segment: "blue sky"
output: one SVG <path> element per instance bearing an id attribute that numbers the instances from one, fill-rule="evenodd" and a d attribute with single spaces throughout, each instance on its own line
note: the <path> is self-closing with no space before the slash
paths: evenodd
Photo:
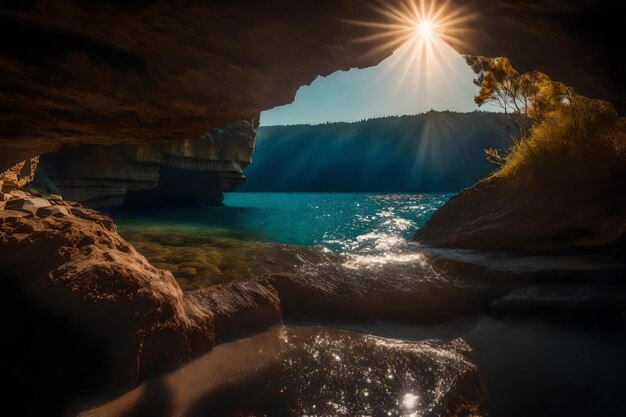
<path id="1" fill-rule="evenodd" d="M 298 124 L 316 124 L 331 121 L 356 121 L 367 118 L 391 115 L 418 114 L 429 110 L 450 110 L 463 112 L 472 111 L 478 108 L 472 100 L 478 88 L 471 82 L 476 76 L 465 62 L 464 58 L 444 42 L 438 42 L 428 54 L 423 53 L 417 56 L 414 52 L 415 45 L 410 43 L 405 44 L 392 55 L 375 67 L 337 72 L 326 77 L 318 77 L 311 85 L 300 88 L 293 103 L 260 113 L 262 126 Z"/>

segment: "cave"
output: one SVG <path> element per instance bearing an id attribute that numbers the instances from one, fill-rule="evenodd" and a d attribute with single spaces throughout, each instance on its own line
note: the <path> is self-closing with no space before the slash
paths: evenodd
<path id="1" fill-rule="evenodd" d="M 373 0 L 169 1 L 0 1 L 0 274 L 4 282 L 5 357 L 0 368 L 8 378 L 6 408 L 24 416 L 286 416 L 297 415 L 548 416 L 623 415 L 623 359 L 626 301 L 623 278 L 626 267 L 626 88 L 623 78 L 626 61 L 619 52 L 621 4 L 616 1 L 463 1 Z M 395 80 L 414 74 L 416 86 L 398 83 L 397 91 L 373 75 L 385 73 Z M 426 72 L 426 57 L 442 60 Z M 413 98 L 403 108 L 399 96 Z"/>

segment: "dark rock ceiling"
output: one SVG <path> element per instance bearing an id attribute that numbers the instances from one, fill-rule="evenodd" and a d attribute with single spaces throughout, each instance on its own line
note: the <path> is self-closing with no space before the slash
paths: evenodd
<path id="1" fill-rule="evenodd" d="M 375 45 L 353 42 L 368 29 L 346 23 L 346 19 L 374 21 L 381 19 L 363 0 L 184 0 L 99 1 L 95 0 L 17 1 L 0 0 L 0 171 L 25 158 L 57 149 L 63 144 L 95 143 L 100 144 L 162 142 L 197 136 L 208 129 L 255 116 L 259 111 L 292 101 L 298 87 L 337 70 L 375 65 L 390 54 L 390 49 L 369 53 Z M 463 7 L 472 17 L 467 21 L 463 44 L 455 46 L 459 52 L 493 56 L 508 56 L 519 70 L 537 69 L 576 88 L 580 93 L 612 101 L 623 113 L 626 108 L 624 75 L 626 70 L 622 48 L 622 1 L 550 1 L 458 0 L 451 7 Z"/>

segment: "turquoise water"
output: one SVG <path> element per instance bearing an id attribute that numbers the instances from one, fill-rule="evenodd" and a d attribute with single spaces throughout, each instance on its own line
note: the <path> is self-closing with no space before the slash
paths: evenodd
<path id="1" fill-rule="evenodd" d="M 342 253 L 383 252 L 408 238 L 427 221 L 431 214 L 451 197 L 450 193 L 395 194 L 365 193 L 230 193 L 225 195 L 224 207 L 213 207 L 128 213 L 116 217 L 116 221 L 122 226 L 145 224 L 187 233 L 208 232 L 216 236 L 255 241 L 286 243 L 302 245 L 321 245 L 333 251 Z"/>

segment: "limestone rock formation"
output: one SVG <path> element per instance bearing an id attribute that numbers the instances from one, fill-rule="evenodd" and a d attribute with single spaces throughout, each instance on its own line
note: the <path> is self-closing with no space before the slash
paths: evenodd
<path id="1" fill-rule="evenodd" d="M 118 145 L 112 146 L 84 145 L 76 147 L 65 147 L 60 151 L 42 156 L 40 166 L 41 176 L 38 180 L 53 183 L 50 192 L 58 192 L 66 199 L 79 202 L 92 207 L 127 205 L 147 205 L 151 206 L 200 204 L 213 205 L 221 203 L 223 192 L 232 191 L 246 180 L 242 170 L 250 163 L 255 139 L 255 129 L 258 124 L 258 119 L 238 122 L 207 132 L 199 138 L 161 144 L 143 145 Z"/>
<path id="2" fill-rule="evenodd" d="M 285 0 L 188 1 L 183 5 L 164 0 L 135 2 L 131 5 L 115 0 L 101 0 L 93 2 L 61 0 L 51 1 L 3 2 L 0 8 L 0 172 L 24 159 L 57 150 L 63 145 L 93 144 L 154 143 L 197 137 L 207 130 L 250 118 L 263 110 L 292 101 L 298 88 L 334 71 L 376 65 L 393 51 L 382 42 L 353 42 L 360 37 L 376 34 L 372 29 L 349 23 L 353 21 L 384 22 L 386 18 L 360 0 L 289 1 Z M 446 10 L 462 9 L 465 21 L 460 42 L 452 44 L 459 52 L 487 56 L 508 56 L 519 71 L 539 70 L 577 89 L 582 95 L 607 99 L 624 111 L 626 90 L 623 76 L 626 64 L 614 41 L 621 39 L 621 2 L 591 1 L 522 1 L 476 0 L 450 2 Z"/>
<path id="3" fill-rule="evenodd" d="M 626 233 L 626 163 L 622 161 L 591 161 L 585 162 L 566 158 L 528 167 L 511 178 L 489 177 L 456 195 L 434 214 L 424 227 L 415 234 L 414 239 L 424 244 L 441 247 L 489 250 L 509 250 L 534 252 L 585 249 L 610 251 L 623 246 Z"/>

